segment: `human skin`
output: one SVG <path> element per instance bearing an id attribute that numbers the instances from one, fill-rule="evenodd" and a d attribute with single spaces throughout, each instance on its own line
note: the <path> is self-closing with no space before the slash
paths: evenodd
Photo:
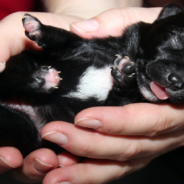
<path id="1" fill-rule="evenodd" d="M 88 157 L 80 163 L 72 165 L 68 167 L 56 169 L 47 174 L 42 184 L 50 183 L 52 184 L 66 181 L 70 183 L 104 183 L 110 180 L 122 177 L 129 173 L 141 168 L 148 164 L 152 159 L 160 155 L 184 145 L 184 121 L 183 116 L 184 110 L 184 106 L 175 106 L 164 104 L 160 105 L 156 104 L 139 104 L 133 104 L 122 107 L 98 107 L 87 109 L 78 114 L 75 120 L 77 126 L 63 122 L 52 122 L 44 127 L 41 132 L 42 136 L 46 139 L 56 143 L 76 155 Z M 67 142 L 62 142 L 62 136 L 65 136 L 65 141 L 67 138 Z M 83 128 L 81 127 L 88 127 L 94 129 L 95 131 Z M 100 127 L 94 125 L 99 125 L 98 120 L 101 124 Z M 81 173 L 85 171 L 85 175 Z"/>
<path id="2" fill-rule="evenodd" d="M 183 116 L 184 110 L 184 105 L 177 106 L 166 104 L 132 104 L 122 107 L 96 107 L 87 109 L 79 113 L 75 119 L 75 126 L 64 122 L 53 122 L 45 126 L 41 132 L 43 138 L 54 142 L 75 155 L 82 156 L 87 158 L 81 162 L 64 168 L 59 168 L 48 173 L 44 179 L 42 184 L 51 183 L 51 184 L 64 182 L 73 183 L 104 183 L 110 180 L 122 177 L 129 173 L 141 168 L 148 164 L 153 159 L 160 155 L 182 146 L 184 141 L 184 120 Z M 76 23 L 71 25 L 71 30 L 80 35 L 87 38 L 110 35 L 119 36 L 123 30 L 121 26 L 126 27 L 123 15 L 136 16 L 134 17 L 130 17 L 131 23 L 141 20 L 148 22 L 152 22 L 156 17 L 160 11 L 160 9 L 148 9 L 149 13 L 144 9 L 128 8 L 129 9 L 114 10 L 108 11 L 94 18 L 84 22 Z M 92 31 L 86 29 L 85 24 L 92 24 Z M 150 13 L 156 16 L 152 19 L 147 19 Z M 84 128 L 91 128 L 92 130 L 86 129 Z M 66 141 L 63 142 L 63 136 Z M 97 24 L 93 22 L 97 20 Z M 116 17 L 122 17 L 119 19 Z M 111 26 L 109 28 L 109 22 Z"/>
<path id="3" fill-rule="evenodd" d="M 70 166 L 53 170 L 47 174 L 43 181 L 44 184 L 49 183 L 67 182 L 72 183 L 102 183 L 125 176 L 127 174 L 143 167 L 148 164 L 151 160 L 160 155 L 177 148 L 183 146 L 184 138 L 183 129 L 184 123 L 183 116 L 184 110 L 183 106 L 176 106 L 165 104 L 160 105 L 154 104 L 133 104 L 122 107 L 100 107 L 87 109 L 78 114 L 75 119 L 75 126 L 64 122 L 53 122 L 47 125 L 42 129 L 41 134 L 43 138 L 58 144 L 68 151 L 78 156 L 87 157 L 86 159 L 78 163 L 70 165 Z M 112 10 L 104 13 L 93 19 L 95 19 L 98 23 L 97 31 L 94 31 L 94 26 L 92 32 L 88 31 L 81 31 L 77 25 L 83 25 L 87 22 L 72 24 L 71 29 L 82 36 L 85 34 L 87 38 L 95 36 L 96 38 L 100 31 L 101 26 L 102 27 L 109 32 L 103 34 L 104 36 L 108 35 L 119 36 L 117 31 L 117 35 L 114 35 L 114 31 L 124 22 L 121 18 L 119 22 L 117 21 L 118 13 L 114 14 L 116 10 Z M 147 9 L 134 8 L 132 13 L 130 9 L 122 9 L 123 12 L 127 10 L 126 15 L 136 15 L 136 21 L 138 21 L 139 16 L 138 12 L 140 11 L 142 16 L 147 17 L 144 13 Z M 111 26 L 112 30 L 112 35 L 109 27 L 104 27 L 109 25 L 109 20 L 116 22 L 118 25 Z M 148 10 L 152 15 L 155 10 L 155 15 L 159 13 L 160 9 L 150 9 Z M 69 141 L 62 143 L 63 136 Z M 96 131 L 91 131 L 85 128 L 90 128 Z M 119 35 L 123 31 L 120 27 Z M 113 20 L 112 14 L 115 16 Z M 87 171 L 84 176 L 84 171 Z M 144 20 L 148 22 L 150 20 Z"/>

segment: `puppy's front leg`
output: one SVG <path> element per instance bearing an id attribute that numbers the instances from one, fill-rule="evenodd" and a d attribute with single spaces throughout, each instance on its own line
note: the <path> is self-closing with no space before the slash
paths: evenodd
<path id="1" fill-rule="evenodd" d="M 0 93 L 0 99 L 17 95 L 23 95 L 28 93 L 30 94 L 45 93 L 49 93 L 51 92 L 58 87 L 60 81 L 59 72 L 55 69 L 48 66 L 40 65 L 39 61 L 39 57 L 37 60 L 35 55 L 26 54 L 28 53 L 26 52 L 21 53 L 21 54 L 11 57 L 7 63 L 6 69 L 1 73 L 0 74 L 0 84 L 1 88 Z"/>

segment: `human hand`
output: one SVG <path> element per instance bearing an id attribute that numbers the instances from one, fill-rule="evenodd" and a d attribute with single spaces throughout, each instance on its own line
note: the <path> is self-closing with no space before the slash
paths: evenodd
<path id="1" fill-rule="evenodd" d="M 29 178 L 36 178 L 36 181 L 41 180 L 45 174 L 45 169 L 47 173 L 49 169 L 44 167 L 43 172 L 41 172 L 41 175 L 39 172 L 35 172 L 35 169 L 31 166 L 33 166 L 33 161 L 37 158 L 38 160 L 42 160 L 42 158 L 40 158 L 44 153 L 45 155 L 45 151 L 41 150 L 37 150 L 36 153 L 37 154 L 32 155 L 33 153 L 29 155 L 27 159 L 26 158 L 22 167 L 23 168 L 18 170 L 20 171 L 12 171 L 17 174 L 12 174 L 15 176 L 20 180 L 20 178 L 23 178 L 24 181 L 28 179 Z M 17 35 L 21 42 L 18 41 L 17 43 L 20 47 L 15 48 L 15 44 L 14 47 L 10 46 L 9 52 L 3 52 L 5 53 L 9 53 L 6 55 L 13 55 L 18 53 L 28 47 L 31 47 L 36 48 L 38 47 L 28 40 L 22 37 L 19 37 L 18 34 L 21 34 L 17 32 Z M 44 161 L 51 160 L 49 159 L 53 157 L 52 161 L 56 159 L 56 155 L 50 156 L 51 155 L 51 151 L 46 158 L 48 158 L 44 160 L 41 162 L 45 163 Z M 49 16 L 47 21 L 46 21 L 48 25 L 48 23 L 49 18 L 53 25 L 58 24 L 57 22 L 58 18 L 50 19 L 51 17 Z M 43 16 L 43 21 L 42 18 L 43 13 L 40 18 L 39 15 L 32 14 L 35 16 L 37 16 L 44 24 L 44 19 L 48 16 Z M 106 161 L 102 161 L 102 166 L 105 166 L 107 168 L 106 166 L 110 166 L 111 165 L 110 163 L 106 163 Z M 54 166 L 52 167 L 55 168 L 57 164 L 48 162 L 45 164 L 48 165 Z M 18 18 L 16 20 L 20 18 L 20 20 L 23 14 L 18 16 L 18 12 L 16 15 Z M 108 179 L 112 179 L 112 174 L 110 174 Z M 89 175 L 86 175 L 87 179 L 89 179 Z M 93 161 L 93 160 L 89 160 L 89 162 L 93 162 Z M 107 180 L 107 178 L 103 178 L 103 180 Z M 10 40 L 12 44 L 12 40 L 10 38 Z M 8 19 L 4 22 L 6 23 Z M 93 170 L 93 166 L 92 168 L 91 172 Z M 26 176 L 26 178 L 22 177 L 25 176 Z M 18 23 L 16 23 L 15 28 L 17 24 Z M 69 158 L 69 162 L 71 161 Z M 95 159 L 94 162 L 96 162 L 96 160 Z M 124 10 L 125 12 L 127 11 L 125 10 Z M 7 33 L 6 30 L 5 33 Z M 103 35 L 106 36 L 106 34 Z M 60 23 L 64 20 L 61 21 Z M 93 34 L 95 33 L 94 31 Z M 9 43 L 11 46 L 10 42 Z"/>
<path id="2" fill-rule="evenodd" d="M 129 8 L 125 8 L 108 10 L 91 19 L 86 20 L 72 23 L 70 27 L 71 31 L 77 34 L 82 37 L 87 38 L 101 37 L 116 36 L 120 36 L 122 35 L 124 30 L 129 26 L 140 21 L 143 21 L 148 23 L 152 23 L 157 17 L 161 10 L 161 8 L 149 8 L 131 7 L 127 7 Z"/>
<path id="3" fill-rule="evenodd" d="M 12 170 L 13 177 L 23 182 L 33 182 L 40 181 L 47 172 L 55 168 L 59 165 L 70 165 L 76 162 L 77 158 L 69 153 L 63 153 L 56 156 L 52 151 L 41 149 L 37 150 L 26 157 L 23 162 L 22 156 L 18 150 L 14 148 L 5 148 L 1 148 L 0 153 L 0 157 L 2 154 L 2 161 L 0 174 L 13 168 L 16 168 L 23 164 L 21 168 Z M 40 49 L 35 43 L 31 41 L 25 36 L 24 31 L 21 20 L 25 12 L 18 12 L 5 17 L 0 23 L 0 27 L 1 33 L 0 37 L 1 41 L 0 46 L 0 73 L 5 67 L 5 63 L 9 58 L 11 56 L 18 54 L 26 49 Z M 41 13 L 29 12 L 34 16 L 38 18 L 42 23 L 47 24 L 54 26 L 63 28 L 69 30 L 70 23 L 88 18 L 91 16 L 108 8 L 111 8 L 116 6 L 115 0 L 110 0 L 111 5 L 104 1 L 106 6 L 103 6 L 102 0 L 100 5 L 97 10 L 95 9 L 90 10 L 91 6 L 89 7 L 87 12 L 79 11 L 79 7 L 71 8 L 66 11 L 59 9 L 59 5 L 54 8 L 53 9 L 52 4 L 56 5 L 62 1 L 55 0 L 47 0 L 47 3 L 52 3 L 48 5 L 48 12 L 51 7 L 53 13 Z M 67 5 L 67 8 L 71 7 L 71 5 Z M 127 2 L 123 2 L 128 5 L 128 0 Z M 78 5 L 80 1 L 76 1 Z M 84 5 L 87 6 L 87 3 Z M 5 163 L 2 162 L 5 160 Z M 11 149 L 11 153 L 9 150 Z M 116 4 L 120 5 L 119 3 Z M 46 161 L 51 160 L 52 161 Z"/>
<path id="4" fill-rule="evenodd" d="M 73 154 L 87 158 L 80 162 L 71 166 L 54 170 L 47 174 L 43 181 L 43 184 L 49 183 L 54 184 L 58 182 L 81 183 L 104 183 L 110 180 L 122 177 L 129 173 L 141 168 L 148 164 L 151 160 L 160 155 L 184 145 L 184 120 L 183 116 L 184 110 L 184 106 L 174 106 L 165 104 L 161 105 L 153 104 L 140 104 L 132 104 L 121 107 L 96 107 L 87 109 L 81 112 L 76 116 L 74 125 L 63 122 L 53 122 L 48 124 L 42 129 L 41 133 L 44 139 L 54 142 Z M 82 128 L 83 127 L 88 127 L 94 129 L 94 130 Z"/>
<path id="5" fill-rule="evenodd" d="M 79 162 L 79 157 L 72 155 L 72 154 L 65 151 L 62 152 L 57 155 L 51 150 L 49 149 L 44 148 L 34 151 L 26 157 L 25 157 L 23 162 L 20 168 L 15 169 L 11 171 L 11 175 L 14 179 L 23 183 L 36 183 L 41 182 L 46 174 L 50 171 L 55 169 L 59 167 L 63 167 L 70 166 Z M 15 156 L 12 156 L 12 158 L 15 158 Z"/>
<path id="6" fill-rule="evenodd" d="M 85 110 L 78 114 L 75 120 L 77 127 L 69 124 L 58 122 L 54 122 L 45 126 L 42 131 L 42 134 L 44 138 L 60 145 L 65 149 L 72 153 L 83 157 L 87 157 L 84 161 L 65 168 L 56 169 L 50 172 L 44 179 L 43 183 L 55 183 L 63 181 L 74 183 L 103 183 L 113 179 L 116 179 L 136 170 L 143 167 L 153 159 L 158 156 L 181 146 L 183 146 L 184 134 L 183 130 L 184 126 L 184 118 L 183 120 L 184 107 L 164 104 L 160 105 L 154 104 L 133 104 L 122 107 L 104 107 L 92 108 Z M 114 27 L 112 26 L 113 33 L 110 28 L 106 29 L 109 33 L 103 33 L 101 27 L 101 23 L 105 29 L 105 26 L 110 24 L 109 20 L 113 20 L 112 14 L 108 11 L 93 20 L 101 20 L 97 31 L 78 32 L 81 35 L 85 37 L 90 38 L 99 34 L 105 35 L 113 35 L 114 31 L 118 24 Z M 106 13 L 110 15 L 109 19 L 104 18 Z M 63 135 L 67 142 L 62 142 Z M 79 31 L 73 27 L 73 31 Z M 90 130 L 84 128 L 90 128 L 95 130 Z M 116 36 L 122 32 L 121 28 L 120 31 Z M 161 9 L 153 9 L 157 11 Z M 87 171 L 84 176 L 84 171 Z"/>

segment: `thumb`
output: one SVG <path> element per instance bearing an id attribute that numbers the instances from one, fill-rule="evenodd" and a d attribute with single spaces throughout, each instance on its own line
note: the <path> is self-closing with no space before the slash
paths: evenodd
<path id="1" fill-rule="evenodd" d="M 139 8 L 127 7 L 129 8 L 114 9 L 108 10 L 102 13 L 91 19 L 86 20 L 72 23 L 70 27 L 71 31 L 85 38 L 101 37 L 112 36 L 118 36 L 122 35 L 123 32 L 126 27 L 131 25 L 140 21 L 142 21 L 150 23 L 154 21 L 157 17 L 159 13 L 161 10 L 161 8 Z"/>

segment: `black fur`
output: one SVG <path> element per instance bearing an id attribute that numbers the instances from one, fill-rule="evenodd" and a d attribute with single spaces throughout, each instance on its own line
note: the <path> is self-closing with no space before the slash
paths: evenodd
<path id="1" fill-rule="evenodd" d="M 166 89 L 169 96 L 170 101 L 174 103 L 184 103 L 184 40 L 184 14 L 182 9 L 178 5 L 170 4 L 165 7 L 157 19 L 153 24 L 149 24 L 141 22 L 131 26 L 125 32 L 122 37 L 86 40 L 70 32 L 54 27 L 44 25 L 35 18 L 30 15 L 26 14 L 23 19 L 23 24 L 25 28 L 27 36 L 38 44 L 44 50 L 36 52 L 26 51 L 18 55 L 11 57 L 7 64 L 5 71 L 0 74 L 0 97 L 1 101 L 0 112 L 1 116 L 0 123 L 0 146 L 16 146 L 22 153 L 25 156 L 32 151 L 41 147 L 50 147 L 49 143 L 41 140 L 39 133 L 40 129 L 48 122 L 56 120 L 61 120 L 73 123 L 73 119 L 77 113 L 86 108 L 94 106 L 121 106 L 129 103 L 150 101 L 155 102 L 160 101 L 150 89 L 150 81 L 154 81 Z M 46 77 L 50 71 L 50 67 L 62 72 L 58 74 L 62 80 L 48 87 Z M 87 96 L 85 90 L 79 93 L 80 83 L 84 84 L 82 89 L 89 90 Z M 108 90 L 103 86 L 103 79 L 105 82 L 108 77 Z M 82 83 L 82 80 L 88 77 L 88 83 Z M 145 94 L 145 92 L 151 93 L 148 98 Z M 100 76 L 100 71 L 104 72 L 104 75 Z M 93 79 L 97 72 L 99 76 Z M 111 78 L 114 81 L 110 87 Z M 98 81 L 102 82 L 98 86 Z M 102 85 L 102 90 L 99 86 Z"/>

